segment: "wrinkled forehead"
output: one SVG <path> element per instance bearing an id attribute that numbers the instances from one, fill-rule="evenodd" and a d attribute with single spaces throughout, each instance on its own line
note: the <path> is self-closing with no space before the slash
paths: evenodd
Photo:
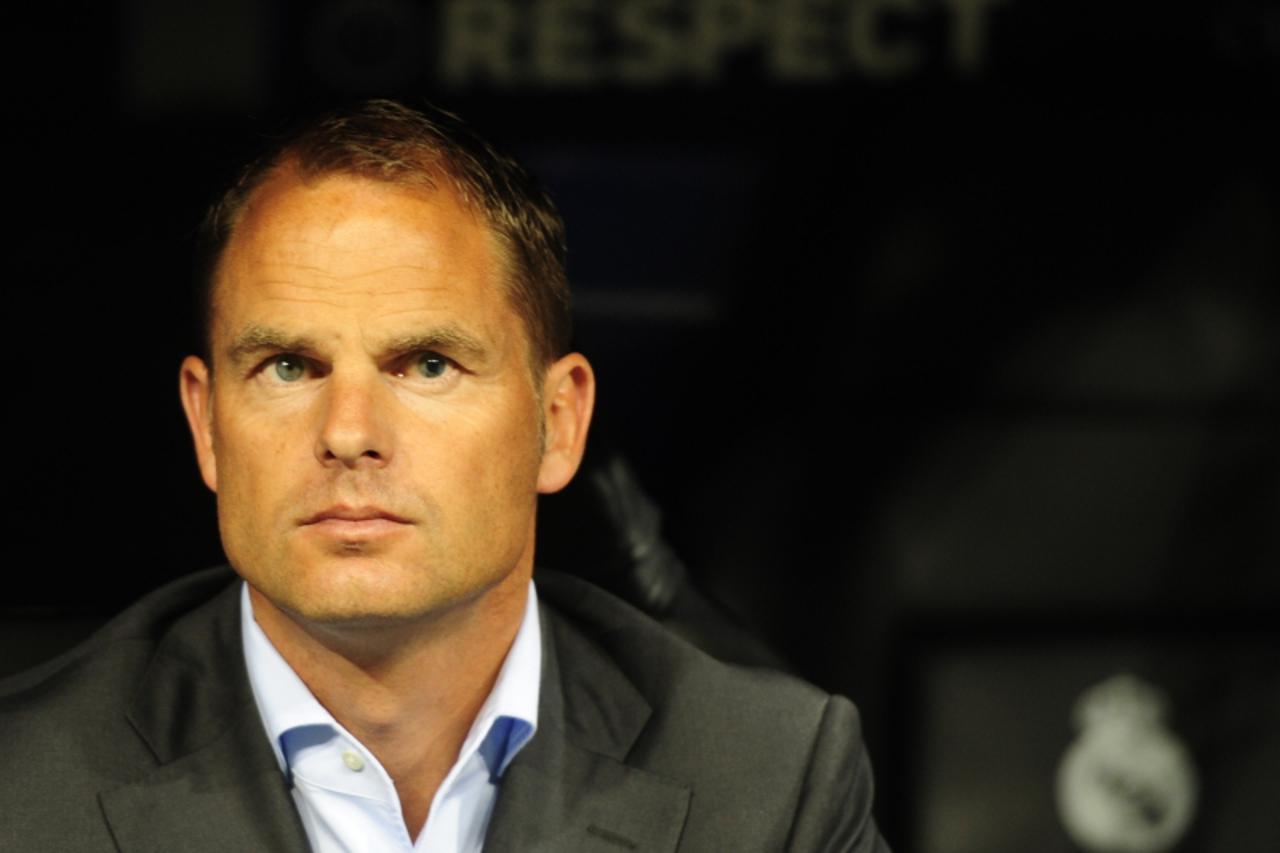
<path id="1" fill-rule="evenodd" d="M 404 167 L 393 172 L 374 172 L 370 170 L 305 168 L 296 158 L 288 158 L 266 171 L 250 185 L 239 199 L 227 212 L 227 225 L 221 255 L 246 231 L 260 226 L 265 211 L 272 216 L 282 215 L 282 209 L 299 218 L 303 215 L 314 216 L 318 212 L 306 206 L 323 202 L 318 190 L 327 186 L 344 185 L 368 190 L 353 200 L 353 205 L 377 205 L 380 200 L 392 195 L 414 198 L 434 207 L 444 206 L 466 217 L 469 225 L 485 232 L 494 246 L 495 258 L 505 264 L 509 261 L 510 247 L 482 205 L 442 167 Z M 331 212 L 335 220 L 353 211 L 334 208 Z M 281 204 L 296 198 L 306 199 L 302 204 Z"/>
<path id="2" fill-rule="evenodd" d="M 486 262 L 486 274 L 474 277 L 487 283 L 516 317 L 532 373 L 540 378 L 545 367 L 536 353 L 528 317 L 522 313 L 514 292 L 513 248 L 474 204 L 467 204 L 449 182 L 402 184 L 345 172 L 308 175 L 296 169 L 282 168 L 268 175 L 247 195 L 228 223 L 230 230 L 211 272 L 208 304 L 210 348 L 238 331 L 228 327 L 226 296 L 228 288 L 259 287 L 272 284 L 270 265 L 288 256 L 291 245 L 302 250 L 295 255 L 300 264 L 311 263 L 315 257 L 342 259 L 342 247 L 357 246 L 363 268 L 351 267 L 351 273 L 375 275 L 383 261 L 378 253 L 385 253 L 387 270 L 401 269 L 388 280 L 402 280 L 407 257 L 443 269 L 477 259 Z M 403 227 L 407 210 L 420 222 L 420 228 L 406 238 Z M 235 319 L 241 325 L 261 319 L 249 316 Z M 365 229 L 353 241 L 352 228 Z M 380 232 L 379 223 L 396 225 Z"/>

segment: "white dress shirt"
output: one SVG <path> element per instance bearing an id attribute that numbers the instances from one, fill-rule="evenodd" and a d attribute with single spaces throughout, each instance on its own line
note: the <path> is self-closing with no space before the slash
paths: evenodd
<path id="1" fill-rule="evenodd" d="M 526 610 L 514 641 L 495 682 L 463 742 L 460 754 L 433 798 L 426 823 L 415 840 L 409 837 L 393 781 L 374 755 L 331 716 L 276 650 L 253 617 L 247 583 L 241 592 L 241 628 L 248 675 L 260 715 L 294 799 L 313 850 L 318 853 L 372 851 L 455 851 L 473 853 L 480 851 L 496 797 L 497 784 L 510 761 L 535 733 L 541 670 L 541 644 L 536 593 L 531 581 Z"/>

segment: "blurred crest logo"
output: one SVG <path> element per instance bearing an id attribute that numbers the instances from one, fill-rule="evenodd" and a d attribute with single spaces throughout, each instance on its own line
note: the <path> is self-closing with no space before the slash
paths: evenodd
<path id="1" fill-rule="evenodd" d="M 1170 850 L 1183 839 L 1194 817 L 1198 795 L 1198 780 L 1188 749 L 1164 723 L 1168 704 L 1159 689 L 1131 675 L 1117 675 L 1085 690 L 1073 706 L 1073 722 L 1080 733 L 1062 757 L 1057 776 L 1057 807 L 1062 824 L 1074 842 L 1089 853 L 1159 853 Z"/>

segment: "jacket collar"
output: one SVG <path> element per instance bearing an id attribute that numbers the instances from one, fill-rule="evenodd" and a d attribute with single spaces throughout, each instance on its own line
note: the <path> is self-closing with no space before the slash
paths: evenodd
<path id="1" fill-rule="evenodd" d="M 294 853 L 308 851 L 306 835 L 255 706 L 245 667 L 239 627 L 239 597 L 234 575 L 226 571 L 227 584 L 220 593 L 174 624 L 164 635 L 127 716 L 160 765 L 135 782 L 100 792 L 99 799 L 118 846 L 124 853 L 181 849 L 196 852 L 232 849 L 264 849 Z M 577 625 L 593 616 L 592 588 L 580 582 L 539 574 L 538 582 L 574 619 L 567 619 L 543 597 L 541 607 L 543 665 L 538 732 L 506 769 L 486 839 L 485 852 L 501 851 L 674 850 L 684 826 L 691 794 L 686 785 L 625 764 L 653 713 L 638 689 Z"/>
<path id="2" fill-rule="evenodd" d="M 569 578 L 542 573 L 537 578 L 542 595 L 543 675 L 538 734 L 515 759 L 505 774 L 486 838 L 485 852 L 542 851 L 675 850 L 685 822 L 691 795 L 687 785 L 626 764 L 653 711 L 639 690 L 578 626 L 596 617 L 593 588 Z M 554 602 L 575 618 L 567 619 L 549 602 Z"/>
<path id="3" fill-rule="evenodd" d="M 239 598 L 234 576 L 227 572 L 225 589 L 172 626 L 164 635 L 127 713 L 130 723 L 152 751 L 160 765 L 135 782 L 101 792 L 98 798 L 118 846 L 126 853 L 180 849 L 197 852 L 232 849 L 266 849 L 298 853 L 309 850 L 305 834 L 254 705 L 245 668 L 239 632 Z"/>

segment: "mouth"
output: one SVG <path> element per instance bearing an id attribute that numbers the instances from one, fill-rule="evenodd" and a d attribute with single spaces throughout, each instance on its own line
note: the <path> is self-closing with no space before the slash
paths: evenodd
<path id="1" fill-rule="evenodd" d="M 409 519 L 378 507 L 368 506 L 353 507 L 344 505 L 339 505 L 326 508 L 300 521 L 300 527 L 322 536 L 333 537 L 349 542 L 369 540 L 404 530 L 412 523 Z"/>
<path id="2" fill-rule="evenodd" d="M 303 526 L 333 522 L 359 523 L 373 521 L 384 521 L 401 524 L 409 523 L 408 519 L 376 506 L 366 506 L 354 507 L 346 505 L 334 505 L 318 512 L 304 519 L 300 524 Z"/>

